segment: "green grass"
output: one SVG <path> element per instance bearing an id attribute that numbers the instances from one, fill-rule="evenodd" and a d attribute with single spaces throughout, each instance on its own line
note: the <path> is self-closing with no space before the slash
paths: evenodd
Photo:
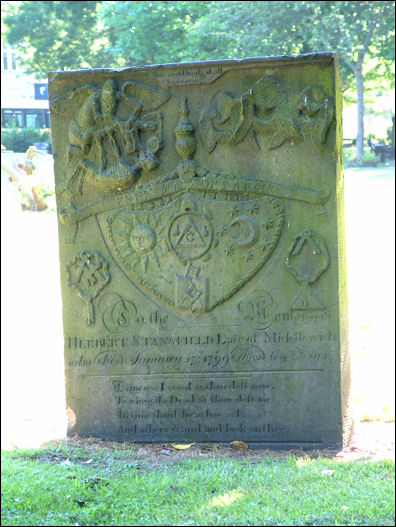
<path id="1" fill-rule="evenodd" d="M 66 441 L 59 445 L 46 446 L 36 450 L 19 450 L 2 453 L 2 525 L 211 525 L 394 525 L 394 462 L 388 460 L 376 462 L 365 461 L 343 462 L 328 459 L 290 456 L 282 458 L 266 457 L 239 459 L 204 457 L 191 458 L 161 466 L 151 465 L 134 452 L 133 448 L 95 451 L 68 446 Z M 333 470 L 332 475 L 323 475 L 322 470 Z"/>

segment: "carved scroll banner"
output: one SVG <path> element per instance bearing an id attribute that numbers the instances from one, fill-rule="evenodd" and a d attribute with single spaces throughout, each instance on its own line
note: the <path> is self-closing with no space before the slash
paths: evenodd
<path id="1" fill-rule="evenodd" d="M 348 410 L 349 385 L 343 208 L 341 93 L 337 59 L 331 52 L 308 55 L 153 66 L 115 70 L 108 69 L 49 73 L 49 85 L 59 231 L 65 355 L 66 389 L 70 433 L 119 441 L 154 442 L 229 442 L 242 439 L 253 448 L 338 448 L 348 441 L 352 428 Z"/>

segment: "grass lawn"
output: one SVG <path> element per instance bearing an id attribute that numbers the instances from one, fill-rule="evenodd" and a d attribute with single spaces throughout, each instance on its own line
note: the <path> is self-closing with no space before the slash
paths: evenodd
<path id="1" fill-rule="evenodd" d="M 389 460 L 344 462 L 320 457 L 314 459 L 304 455 L 279 457 L 259 455 L 253 458 L 221 458 L 196 447 L 196 457 L 165 463 L 150 463 L 138 456 L 133 447 L 106 449 L 79 448 L 64 442 L 37 449 L 2 452 L 2 525 L 130 525 L 394 525 L 394 462 Z M 165 456 L 156 453 L 158 459 Z"/>

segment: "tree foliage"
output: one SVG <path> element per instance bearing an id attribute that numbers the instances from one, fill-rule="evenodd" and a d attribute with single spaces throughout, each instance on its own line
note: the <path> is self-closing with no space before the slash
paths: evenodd
<path id="1" fill-rule="evenodd" d="M 394 62 L 394 1 L 281 1 L 261 2 L 247 1 L 243 2 L 229 1 L 214 2 L 194 27 L 191 34 L 195 47 L 200 50 L 200 58 L 241 58 L 249 56 L 258 56 L 308 53 L 324 51 L 335 51 L 339 56 L 344 80 L 349 82 L 358 57 L 359 50 L 367 45 L 369 57 L 381 60 L 381 74 L 391 77 L 391 67 Z M 371 63 L 378 67 L 378 60 Z"/>
<path id="2" fill-rule="evenodd" d="M 20 60 L 28 72 L 46 76 L 48 71 L 97 67 L 103 67 L 103 63 L 110 58 L 107 51 L 108 43 L 106 36 L 106 31 L 102 30 L 97 12 L 99 2 L 91 1 L 82 2 L 78 1 L 47 1 L 21 2 L 15 7 L 12 2 L 4 2 L 8 8 L 3 18 L 6 41 L 21 52 Z"/>
<path id="3" fill-rule="evenodd" d="M 344 81 L 349 81 L 360 48 L 364 47 L 367 35 L 371 36 L 366 54 L 377 70 L 379 58 L 381 77 L 391 78 L 391 66 L 394 61 L 394 1 L 215 1 L 98 1 L 45 1 L 3 2 L 6 41 L 25 52 L 25 61 L 31 70 L 39 73 L 61 69 L 78 69 L 90 67 L 111 67 L 173 62 L 305 53 L 334 50 L 340 57 Z"/>
<path id="4" fill-rule="evenodd" d="M 177 62 L 196 60 L 197 50 L 191 45 L 190 32 L 202 16 L 209 4 L 214 2 L 180 1 L 175 2 L 167 1 L 154 1 L 150 2 L 142 1 L 108 1 L 101 3 L 99 15 L 104 25 L 110 29 L 110 37 L 113 55 L 120 58 L 124 64 L 128 66 Z"/>

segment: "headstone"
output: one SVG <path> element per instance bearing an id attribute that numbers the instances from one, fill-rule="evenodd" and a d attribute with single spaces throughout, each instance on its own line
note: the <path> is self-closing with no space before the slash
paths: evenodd
<path id="1" fill-rule="evenodd" d="M 282 448 L 318 448 L 342 446 L 351 430 L 348 410 L 349 388 L 343 202 L 341 88 L 336 56 L 332 53 L 126 68 L 56 72 L 49 75 L 50 104 L 54 151 L 63 305 L 66 387 L 70 432 L 120 441 L 153 442 L 161 441 L 216 442 L 246 441 L 251 447 Z"/>

